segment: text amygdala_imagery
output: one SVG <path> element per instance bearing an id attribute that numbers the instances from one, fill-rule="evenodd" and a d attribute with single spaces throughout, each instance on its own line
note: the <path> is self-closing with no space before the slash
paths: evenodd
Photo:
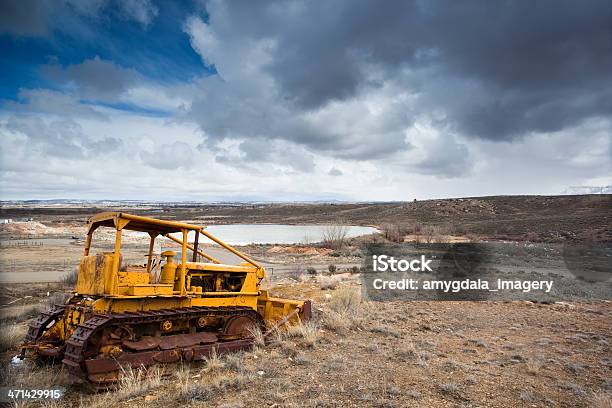
<path id="1" fill-rule="evenodd" d="M 498 279 L 492 282 L 485 279 L 441 280 L 424 280 L 412 279 L 386 280 L 378 278 L 372 281 L 372 287 L 376 290 L 429 290 L 457 293 L 461 291 L 473 290 L 497 292 L 506 290 L 509 291 L 520 291 L 526 293 L 534 291 L 542 291 L 547 294 L 552 290 L 553 284 L 553 280 L 541 280 L 537 281 L 523 280 L 506 280 Z"/>

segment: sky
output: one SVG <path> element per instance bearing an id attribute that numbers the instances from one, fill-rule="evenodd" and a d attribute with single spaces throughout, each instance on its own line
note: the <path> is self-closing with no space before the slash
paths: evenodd
<path id="1" fill-rule="evenodd" d="M 377 2 L 369 0 L 295 1 L 2 0 L 0 6 L 0 199 L 115 199 L 175 201 L 382 201 L 513 194 L 561 194 L 612 185 L 612 2 L 608 1 L 393 1 Z"/>

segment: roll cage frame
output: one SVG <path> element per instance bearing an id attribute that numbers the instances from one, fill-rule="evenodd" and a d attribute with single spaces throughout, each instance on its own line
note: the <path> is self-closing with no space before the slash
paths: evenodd
<path id="1" fill-rule="evenodd" d="M 258 270 L 264 270 L 261 265 L 249 257 L 206 231 L 204 227 L 186 223 L 162 220 L 120 212 L 104 212 L 93 216 L 87 221 L 88 229 L 83 256 L 89 256 L 93 234 L 99 227 L 110 227 L 116 230 L 113 256 L 112 273 L 118 275 L 121 253 L 122 231 L 127 230 L 145 232 L 149 234 L 150 241 L 147 259 L 147 272 L 151 273 L 153 255 L 155 239 L 159 236 L 163 236 L 181 245 L 182 249 L 181 256 L 181 262 L 179 266 L 181 295 L 187 294 L 185 284 L 187 268 L 187 250 L 192 251 L 192 262 L 196 262 L 198 254 L 214 264 L 222 264 L 222 262 L 198 248 L 200 234 L 247 262 Z M 189 245 L 188 240 L 188 234 L 191 230 L 195 233 L 194 245 Z M 178 238 L 170 234 L 181 232 L 183 238 Z"/>

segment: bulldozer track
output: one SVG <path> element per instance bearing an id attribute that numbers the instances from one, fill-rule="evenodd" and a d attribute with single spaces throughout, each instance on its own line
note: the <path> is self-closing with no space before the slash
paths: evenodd
<path id="1" fill-rule="evenodd" d="M 65 305 L 55 305 L 49 310 L 41 313 L 41 315 L 32 321 L 28 327 L 28 331 L 25 338 L 26 342 L 33 342 L 39 339 L 47 328 L 49 324 L 57 320 L 64 313 L 65 309 Z"/>
<path id="2" fill-rule="evenodd" d="M 133 326 L 150 323 L 156 323 L 168 320 L 190 320 L 202 317 L 222 317 L 229 318 L 237 316 L 246 316 L 252 318 L 255 322 L 263 327 L 264 322 L 261 316 L 252 308 L 239 306 L 230 306 L 226 307 L 195 307 L 134 312 L 103 314 L 95 314 L 77 327 L 67 342 L 63 362 L 71 376 L 88 382 L 99 383 L 111 382 L 104 379 L 98 381 L 88 373 L 87 360 L 96 356 L 98 345 L 90 344 L 93 335 L 104 328 L 119 325 L 128 325 Z M 219 341 L 213 344 L 223 346 L 229 350 L 245 348 L 253 344 L 251 340 Z M 172 351 L 172 356 L 181 358 L 187 356 L 193 358 L 194 354 L 193 348 L 182 348 L 178 347 Z M 100 365 L 113 368 L 119 363 L 109 359 L 98 359 Z M 143 354 L 142 366 L 150 365 L 148 353 L 130 353 L 136 355 Z M 88 349 L 90 345 L 94 345 L 94 350 Z"/>

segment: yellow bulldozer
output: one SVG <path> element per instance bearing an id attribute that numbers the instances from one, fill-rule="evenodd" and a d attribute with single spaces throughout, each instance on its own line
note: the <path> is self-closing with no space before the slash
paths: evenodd
<path id="1" fill-rule="evenodd" d="M 167 221 L 119 212 L 103 212 L 89 219 L 83 257 L 79 267 L 75 291 L 65 304 L 55 306 L 31 322 L 22 349 L 22 358 L 29 354 L 40 360 L 62 361 L 73 379 L 101 389 L 117 381 L 126 369 L 201 360 L 214 353 L 225 353 L 253 347 L 254 333 L 259 330 L 266 335 L 286 324 L 293 324 L 309 320 L 311 316 L 311 302 L 270 297 L 260 286 L 267 273 L 259 263 L 207 232 L 204 227 L 180 222 Z M 122 265 L 122 232 L 127 230 L 148 233 L 150 240 L 146 263 L 139 265 Z M 200 249 L 200 236 L 207 238 L 244 261 L 236 265 L 225 264 Z M 90 253 L 95 233 L 102 228 L 111 228 L 115 233 L 114 252 Z M 162 260 L 154 252 L 156 239 L 168 238 L 181 247 L 180 253 L 170 250 L 161 253 Z"/>

